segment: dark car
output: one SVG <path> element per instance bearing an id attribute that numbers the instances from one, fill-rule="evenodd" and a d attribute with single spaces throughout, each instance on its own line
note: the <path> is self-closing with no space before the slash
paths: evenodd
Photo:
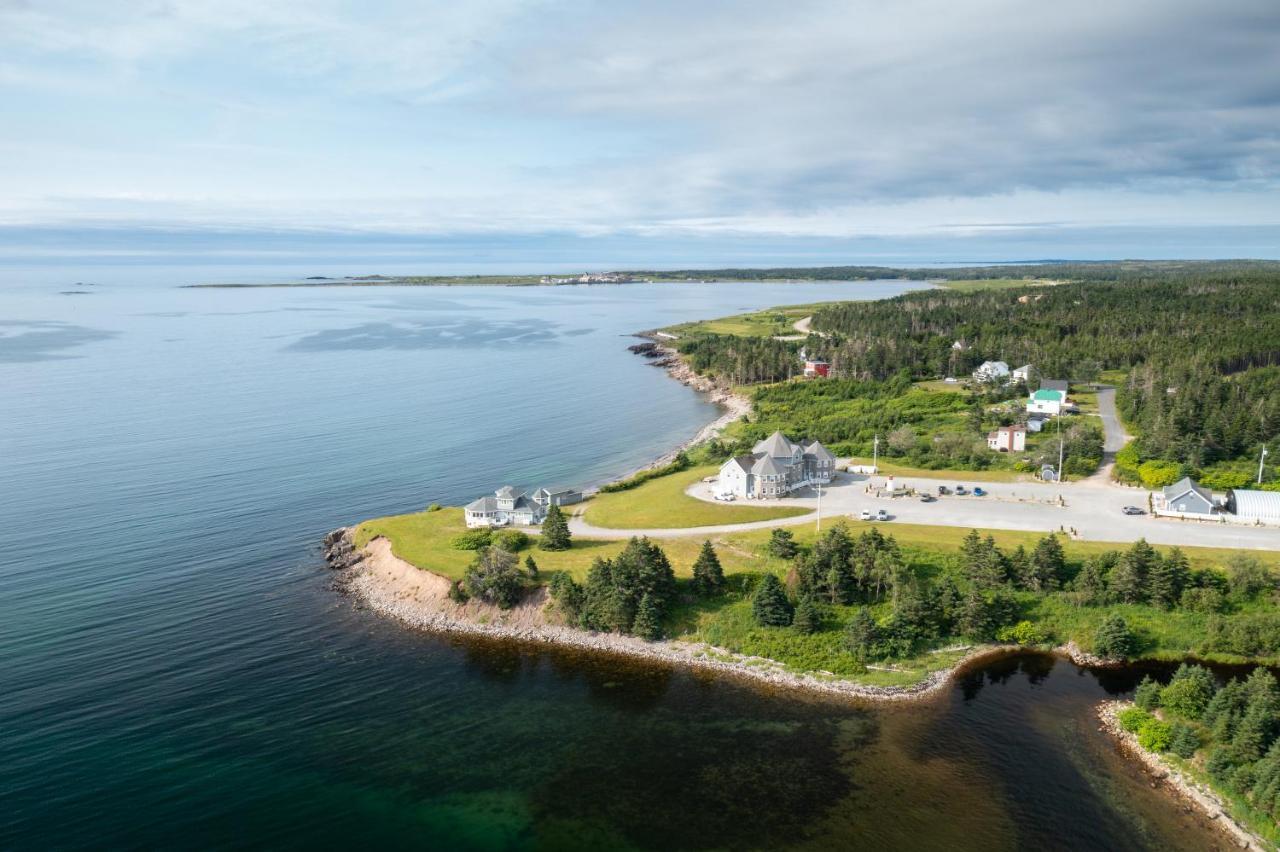
<path id="1" fill-rule="evenodd" d="M 965 487 L 961 485 L 957 485 L 954 490 L 954 494 L 963 496 L 969 493 Z"/>
<path id="2" fill-rule="evenodd" d="M 925 503 L 929 503 L 936 502 L 937 498 L 929 494 L 926 493 L 921 495 L 920 502 Z"/>
<path id="3" fill-rule="evenodd" d="M 1125 506 L 1122 510 L 1123 514 L 1128 515 L 1144 515 L 1146 514 L 1145 510 L 1135 506 Z"/>
<path id="4" fill-rule="evenodd" d="M 947 495 L 951 493 L 949 489 L 945 485 L 940 485 L 937 489 L 939 495 L 943 496 Z"/>

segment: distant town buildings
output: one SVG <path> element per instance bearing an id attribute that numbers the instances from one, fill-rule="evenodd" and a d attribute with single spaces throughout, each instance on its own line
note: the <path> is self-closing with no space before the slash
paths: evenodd
<path id="1" fill-rule="evenodd" d="M 626 274 L 613 272 L 597 273 L 584 272 L 580 275 L 564 277 L 543 276 L 539 279 L 541 284 L 605 284 L 632 283 L 638 280 Z"/>
<path id="2" fill-rule="evenodd" d="M 795 443 L 778 431 L 754 445 L 752 454 L 729 459 L 721 467 L 717 483 L 717 494 L 762 499 L 782 497 L 795 490 L 815 483 L 828 484 L 834 476 L 835 458 L 819 441 Z"/>

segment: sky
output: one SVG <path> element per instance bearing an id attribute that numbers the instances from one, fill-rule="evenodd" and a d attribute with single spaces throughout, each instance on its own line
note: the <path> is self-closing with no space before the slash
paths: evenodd
<path id="1" fill-rule="evenodd" d="M 1001 0 L 861 2 L 643 2 L 239 0 L 141 0 L 123 5 L 80 0 L 0 0 L 0 260 L 47 258 L 67 253 L 137 258 L 276 250 L 289 257 L 315 250 L 390 252 L 393 257 L 533 259 L 560 265 L 625 260 L 632 265 L 876 262 L 1138 257 L 1280 257 L 1280 3 L 1275 0 L 1087 0 L 1054 4 Z"/>

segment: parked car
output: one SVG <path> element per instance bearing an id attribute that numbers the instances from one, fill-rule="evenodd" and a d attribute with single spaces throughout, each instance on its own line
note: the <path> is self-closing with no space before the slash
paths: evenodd
<path id="1" fill-rule="evenodd" d="M 947 495 L 951 493 L 950 489 L 943 485 L 939 485 L 937 489 L 939 495 L 943 496 Z"/>
<path id="2" fill-rule="evenodd" d="M 962 485 L 957 485 L 954 490 L 954 494 L 962 496 L 966 495 L 970 492 Z"/>
<path id="3" fill-rule="evenodd" d="M 876 520 L 881 521 L 889 521 L 889 516 L 886 510 L 882 508 L 877 511 L 876 516 Z"/>
<path id="4" fill-rule="evenodd" d="M 986 496 L 987 492 L 983 488 L 979 487 L 975 487 L 973 490 L 973 495 L 979 497 Z"/>
<path id="5" fill-rule="evenodd" d="M 866 520 L 872 520 L 872 513 L 869 509 L 865 509 L 860 512 L 860 519 L 865 521 Z"/>
<path id="6" fill-rule="evenodd" d="M 920 496 L 920 502 L 925 503 L 929 503 L 936 502 L 937 498 L 929 494 L 925 493 Z"/>
<path id="7" fill-rule="evenodd" d="M 1128 515 L 1144 515 L 1147 513 L 1142 508 L 1134 506 L 1125 506 L 1122 510 L 1123 514 Z"/>
<path id="8" fill-rule="evenodd" d="M 735 500 L 735 496 L 732 494 L 717 494 L 715 499 L 726 502 L 731 502 Z"/>

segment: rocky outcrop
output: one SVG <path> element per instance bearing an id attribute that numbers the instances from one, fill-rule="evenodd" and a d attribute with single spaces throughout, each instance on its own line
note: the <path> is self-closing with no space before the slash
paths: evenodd
<path id="1" fill-rule="evenodd" d="M 363 559 L 363 554 L 354 547 L 353 529 L 349 527 L 342 527 L 328 533 L 323 540 L 324 556 L 326 562 L 331 569 L 338 570 L 344 570 L 359 564 Z"/>
<path id="2" fill-rule="evenodd" d="M 1129 664 L 1127 660 L 1108 658 L 1092 654 L 1084 651 L 1072 640 L 1057 649 L 1075 664 L 1084 668 L 1119 668 Z"/>

